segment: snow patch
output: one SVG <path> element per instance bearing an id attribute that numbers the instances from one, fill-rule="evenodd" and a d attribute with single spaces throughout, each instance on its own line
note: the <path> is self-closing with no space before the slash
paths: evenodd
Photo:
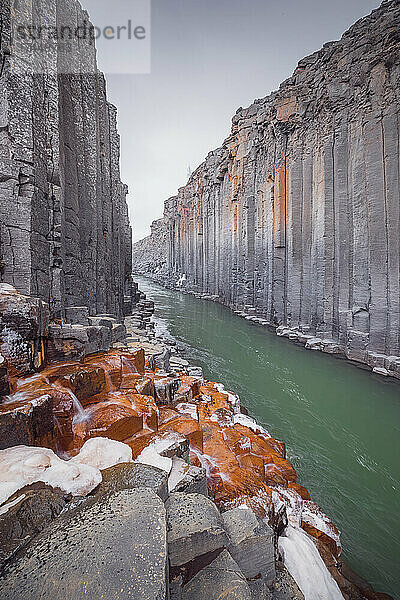
<path id="1" fill-rule="evenodd" d="M 285 530 L 284 535 L 278 539 L 278 546 L 283 558 L 284 564 L 304 595 L 305 600 L 344 600 L 344 599 L 337 584 L 328 570 L 311 538 L 302 530 L 289 525 Z"/>

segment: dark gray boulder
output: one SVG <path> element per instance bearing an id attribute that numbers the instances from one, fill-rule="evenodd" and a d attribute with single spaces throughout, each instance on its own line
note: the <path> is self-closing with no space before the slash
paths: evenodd
<path id="1" fill-rule="evenodd" d="M 83 600 L 93 600 L 117 598 L 131 598 L 137 600 L 165 600 L 167 596 L 167 561 L 166 518 L 164 504 L 154 491 L 146 488 L 119 491 L 102 504 L 96 503 L 83 505 L 75 511 L 58 520 L 35 539 L 25 554 L 8 566 L 0 579 L 1 600 L 44 600 Z"/>

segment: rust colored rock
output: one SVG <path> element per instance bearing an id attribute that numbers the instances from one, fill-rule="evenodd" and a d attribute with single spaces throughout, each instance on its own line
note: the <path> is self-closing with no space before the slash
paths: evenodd
<path id="1" fill-rule="evenodd" d="M 25 399 L 18 400 L 0 405 L 0 450 L 19 445 L 38 446 L 44 446 L 51 447 L 54 442 L 53 399 L 50 395 L 43 395 L 30 401 Z"/>
<path id="2" fill-rule="evenodd" d="M 189 417 L 182 416 L 168 421 L 159 427 L 159 431 L 174 431 L 185 436 L 189 441 L 191 449 L 203 453 L 203 432 L 197 421 Z"/>
<path id="3" fill-rule="evenodd" d="M 328 548 L 330 553 L 335 557 L 338 558 L 339 554 L 336 542 L 329 536 L 325 533 L 319 530 L 315 527 L 306 522 L 302 521 L 301 526 L 306 532 L 314 538 L 320 541 L 324 546 Z"/>
<path id="4" fill-rule="evenodd" d="M 307 489 L 297 483 L 291 482 L 291 480 L 288 484 L 288 488 L 293 489 L 300 495 L 303 500 L 310 500 L 311 498 L 309 493 Z"/>
<path id="5" fill-rule="evenodd" d="M 239 455 L 237 459 L 240 466 L 241 467 L 247 470 L 251 470 L 256 476 L 261 481 L 266 481 L 265 472 L 264 462 L 261 458 L 251 454 L 242 454 L 244 455 Z M 269 485 L 271 483 L 268 481 Z"/>
<path id="6" fill-rule="evenodd" d="M 74 432 L 81 438 L 85 440 L 94 437 L 104 437 L 118 441 L 122 441 L 140 431 L 143 426 L 143 416 L 133 409 L 126 406 L 120 403 L 110 402 L 103 402 L 88 407 L 85 411 L 85 421 L 74 423 Z"/>
<path id="7" fill-rule="evenodd" d="M 160 408 L 159 406 L 159 413 L 158 420 L 160 425 L 162 425 L 173 419 L 177 418 L 180 416 L 178 412 L 170 407 L 165 407 L 161 406 Z"/>
<path id="8" fill-rule="evenodd" d="M 123 440 L 125 444 L 129 445 L 132 450 L 132 455 L 134 461 L 141 453 L 156 437 L 156 433 L 147 429 L 143 429 L 136 434 L 127 438 Z"/>
<path id="9" fill-rule="evenodd" d="M 119 354 L 109 352 L 105 354 L 96 354 L 85 358 L 84 363 L 86 365 L 91 365 L 102 368 L 104 370 L 107 383 L 107 390 L 110 391 L 120 389 L 122 378 L 122 369 L 121 358 Z"/>
<path id="10" fill-rule="evenodd" d="M 29 374 L 41 367 L 45 359 L 45 342 L 48 332 L 48 306 L 42 300 L 19 294 L 12 286 L 5 287 L 1 283 L 0 296 L 0 350 L 7 362 L 9 371 L 13 375 L 21 376 Z"/>
<path id="11" fill-rule="evenodd" d="M 193 377 L 183 374 L 179 373 L 179 377 L 181 384 L 176 394 L 175 400 L 178 401 L 190 402 L 200 394 L 201 383 L 201 379 L 197 377 Z"/>

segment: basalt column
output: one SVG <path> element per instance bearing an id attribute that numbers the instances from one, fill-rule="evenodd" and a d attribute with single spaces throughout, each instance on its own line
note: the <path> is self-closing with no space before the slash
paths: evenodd
<path id="1" fill-rule="evenodd" d="M 214 296 L 227 305 L 256 315 L 275 326 L 283 326 L 333 343 L 350 357 L 400 374 L 399 319 L 399 114 L 400 64 L 399 48 L 400 1 L 390 0 L 355 24 L 339 41 L 326 44 L 322 49 L 300 61 L 294 73 L 276 92 L 244 109 L 240 108 L 234 116 L 231 133 L 220 149 L 210 153 L 175 197 L 165 202 L 164 221 L 168 237 L 165 282 L 183 284 L 189 289 Z"/>
<path id="2" fill-rule="evenodd" d="M 67 56 L 53 44 L 46 56 L 46 68 L 42 74 L 24 74 L 14 49 L 11 15 L 15 15 L 14 0 L 1 0 L 2 25 L 0 31 L 0 213 L 1 281 L 12 284 L 21 293 L 41 298 L 49 303 L 53 316 L 63 317 L 66 306 L 88 306 L 91 314 L 112 313 L 121 316 L 124 310 L 129 311 L 131 292 L 131 235 L 126 202 L 127 187 L 121 182 L 119 168 L 119 138 L 116 125 L 116 109 L 108 102 L 104 77 L 97 69 L 95 45 L 73 42 Z M 53 2 L 42 0 L 34 3 L 27 2 L 24 17 L 26 24 L 45 23 L 55 28 L 66 22 L 70 27 L 78 27 L 88 20 L 88 15 L 75 0 Z"/>

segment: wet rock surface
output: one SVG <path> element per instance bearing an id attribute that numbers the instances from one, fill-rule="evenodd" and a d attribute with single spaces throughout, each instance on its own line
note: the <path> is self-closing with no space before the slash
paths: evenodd
<path id="1" fill-rule="evenodd" d="M 0 572 L 11 558 L 45 528 L 64 510 L 68 503 L 68 496 L 61 492 L 49 488 L 39 489 L 32 489 L 33 486 L 28 486 L 9 499 L 7 503 L 0 510 Z"/>
<path id="2" fill-rule="evenodd" d="M 167 562 L 166 527 L 165 508 L 160 498 L 151 490 L 143 488 L 116 492 L 102 507 L 100 513 L 97 505 L 83 507 L 70 517 L 66 515 L 40 535 L 21 559 L 8 566 L 0 581 L 1 595 L 4 600 L 24 600 L 29 598 L 64 599 L 68 597 L 72 600 L 108 598 L 131 598 L 147 600 L 165 600 L 167 596 L 166 582 Z"/>

